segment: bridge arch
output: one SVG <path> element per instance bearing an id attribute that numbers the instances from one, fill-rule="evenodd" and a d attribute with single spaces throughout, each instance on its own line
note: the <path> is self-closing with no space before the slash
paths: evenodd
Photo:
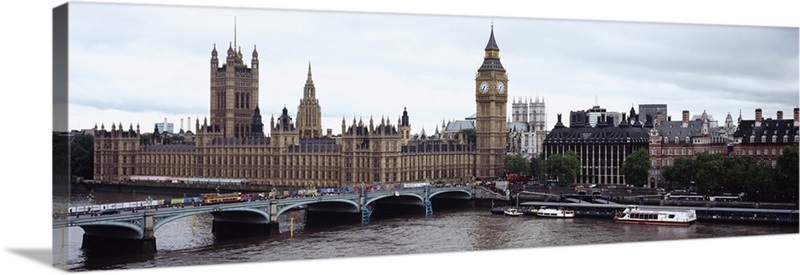
<path id="1" fill-rule="evenodd" d="M 119 237 L 129 239 L 142 239 L 144 236 L 144 232 L 143 225 L 139 225 L 129 222 L 118 222 L 113 221 L 109 222 L 98 223 L 79 225 L 83 230 L 85 234 L 94 236 Z"/>
<path id="2" fill-rule="evenodd" d="M 354 206 L 356 210 L 360 209 L 360 207 L 358 203 L 354 201 L 345 199 L 333 199 L 335 200 L 315 201 L 310 201 L 300 202 L 293 204 L 283 206 L 282 208 L 278 210 L 276 214 L 276 218 L 280 216 L 283 213 L 291 209 L 302 205 L 306 205 L 318 203 L 322 202 L 327 203 L 336 202 L 349 204 Z"/>
<path id="3" fill-rule="evenodd" d="M 263 216 L 265 221 L 269 223 L 269 213 L 256 208 L 232 208 L 228 209 L 221 209 L 217 211 L 209 212 L 205 212 L 213 215 L 213 213 L 234 212 L 248 212 L 255 213 L 259 215 Z M 202 214 L 197 212 L 192 212 L 190 213 L 185 213 L 169 216 L 164 217 L 160 219 L 155 223 L 153 227 L 153 231 L 156 232 L 158 228 L 170 222 L 178 219 L 195 215 Z"/>
<path id="4" fill-rule="evenodd" d="M 468 190 L 458 189 L 454 189 L 456 190 L 443 190 L 434 192 L 429 195 L 429 198 L 432 198 L 440 194 L 449 193 L 463 193 L 467 195 L 467 198 L 472 198 L 472 193 Z"/>
<path id="5" fill-rule="evenodd" d="M 364 203 L 364 206 L 370 205 L 372 203 L 378 200 L 389 197 L 399 197 L 408 196 L 415 197 L 419 199 L 421 203 L 425 203 L 425 198 L 422 196 L 418 194 L 414 193 L 400 193 L 394 194 L 396 193 L 390 193 L 392 194 L 388 194 L 375 197 L 368 200 Z"/>

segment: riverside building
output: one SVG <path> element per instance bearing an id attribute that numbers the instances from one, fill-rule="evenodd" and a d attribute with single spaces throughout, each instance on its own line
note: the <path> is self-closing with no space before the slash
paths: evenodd
<path id="1" fill-rule="evenodd" d="M 168 141 L 157 131 L 146 138 L 137 125 L 124 129 L 121 123 L 107 128 L 103 125 L 94 128 L 94 180 L 107 182 L 125 181 L 136 175 L 205 178 L 247 179 L 251 184 L 299 187 L 313 185 L 319 187 L 351 186 L 357 184 L 415 182 L 463 182 L 474 178 L 492 178 L 502 175 L 506 145 L 506 103 L 509 91 L 507 74 L 500 61 L 499 51 L 492 27 L 483 62 L 477 71 L 475 83 L 476 115 L 475 119 L 476 143 L 470 143 L 461 135 L 412 136 L 409 112 L 406 108 L 396 123 L 385 117 L 378 118 L 342 120 L 340 136 L 333 136 L 330 128 L 323 134 L 321 126 L 322 107 L 317 98 L 310 62 L 296 118 L 291 117 L 285 106 L 278 118 L 270 117 L 268 124 L 262 120 L 259 105 L 259 62 L 257 48 L 253 48 L 249 67 L 243 58 L 241 48 L 230 44 L 222 64 L 215 45 L 210 53 L 210 118 L 195 119 L 194 131 L 186 130 L 184 139 Z"/>

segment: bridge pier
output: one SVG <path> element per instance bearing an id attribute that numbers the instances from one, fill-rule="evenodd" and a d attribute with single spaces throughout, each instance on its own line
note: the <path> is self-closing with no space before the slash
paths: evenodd
<path id="1" fill-rule="evenodd" d="M 280 234 L 278 216 L 277 211 L 278 213 L 277 200 L 272 199 L 274 200 L 270 200 L 269 213 L 268 234 L 271 236 L 276 236 Z"/>
<path id="2" fill-rule="evenodd" d="M 105 236 L 97 236 L 84 234 L 82 239 L 82 245 L 81 249 L 85 250 L 88 254 L 111 254 L 134 253 L 156 253 L 156 237 L 137 239 L 118 238 Z"/>
<path id="3" fill-rule="evenodd" d="M 152 212 L 146 210 L 144 214 L 144 235 L 142 240 L 141 249 L 142 252 L 156 252 L 156 239 L 154 235 L 154 222 Z"/>
<path id="4" fill-rule="evenodd" d="M 156 246 L 156 239 L 154 235 L 153 227 L 154 223 L 151 211 L 145 211 L 143 220 L 144 230 L 144 234 L 142 238 L 127 236 L 123 234 L 115 235 L 113 230 L 107 234 L 103 234 L 99 232 L 93 233 L 88 232 L 83 235 L 81 248 L 89 253 L 108 254 L 131 253 L 153 253 L 157 251 Z"/>
<path id="5" fill-rule="evenodd" d="M 365 204 L 365 195 L 363 190 L 362 190 L 359 196 L 359 210 L 361 213 L 361 221 L 362 225 L 365 225 L 369 223 L 370 215 L 371 217 L 372 212 Z"/>
<path id="6" fill-rule="evenodd" d="M 429 184 L 425 186 L 424 197 L 424 201 L 423 203 L 425 210 L 426 217 L 432 216 L 433 213 L 432 206 L 429 196 L 430 196 Z"/>

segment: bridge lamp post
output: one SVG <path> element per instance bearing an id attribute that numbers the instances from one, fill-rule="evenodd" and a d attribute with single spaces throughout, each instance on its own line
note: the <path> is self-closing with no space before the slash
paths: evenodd
<path id="1" fill-rule="evenodd" d="M 147 206 L 146 204 L 145 211 L 146 211 L 151 208 L 152 202 L 153 201 L 150 195 L 146 198 L 146 202 Z"/>

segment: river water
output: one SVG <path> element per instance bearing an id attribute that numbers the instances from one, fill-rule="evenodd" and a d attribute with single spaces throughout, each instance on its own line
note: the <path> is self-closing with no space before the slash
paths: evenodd
<path id="1" fill-rule="evenodd" d="M 464 203 L 445 207 L 434 204 L 434 214 L 426 218 L 423 212 L 386 215 L 375 215 L 369 225 L 352 224 L 314 225 L 304 223 L 304 211 L 287 212 L 280 217 L 280 235 L 224 239 L 215 238 L 211 232 L 212 218 L 210 214 L 206 214 L 183 218 L 164 225 L 155 232 L 158 252 L 147 255 L 88 255 L 80 249 L 83 231 L 80 227 L 53 230 L 55 266 L 72 271 L 87 270 L 120 269 L 292 260 L 463 251 L 469 251 L 630 242 L 799 233 L 797 226 L 709 223 L 698 222 L 687 227 L 618 224 L 608 219 L 585 218 L 565 219 L 548 219 L 525 216 L 515 217 L 491 214 L 489 205 L 476 205 Z M 144 200 L 148 195 L 156 199 L 178 197 L 184 194 L 145 193 L 93 192 L 94 203 Z M 87 201 L 87 192 L 73 192 L 72 201 L 79 204 Z"/>

